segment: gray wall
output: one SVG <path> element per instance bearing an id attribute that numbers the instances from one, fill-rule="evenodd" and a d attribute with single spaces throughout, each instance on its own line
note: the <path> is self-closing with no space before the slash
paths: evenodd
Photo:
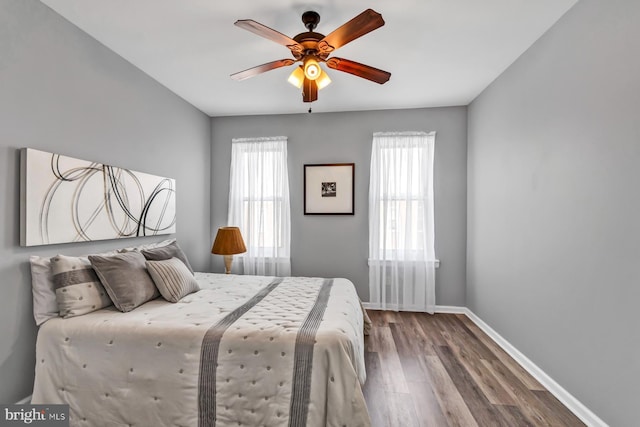
<path id="1" fill-rule="evenodd" d="M 471 309 L 590 409 L 612 426 L 636 426 L 640 417 L 640 335 L 638 327 L 640 232 L 640 61 L 640 2 L 633 0 L 582 0 L 469 106 L 467 305 Z"/>
<path id="2" fill-rule="evenodd" d="M 437 273 L 436 298 L 439 305 L 465 306 L 466 188 L 466 107 L 290 115 L 226 117 L 212 118 L 212 187 L 211 206 L 213 239 L 217 227 L 226 225 L 228 201 L 229 173 L 232 137 L 288 136 L 288 156 L 292 227 L 291 235 L 292 275 L 346 277 L 354 282 L 361 298 L 368 302 L 368 192 L 372 132 L 410 130 L 437 131 L 435 155 L 435 202 L 436 254 L 442 263 Z M 307 164 L 355 162 L 355 216 L 327 216 L 303 215 L 303 165 Z M 220 257 L 212 257 L 212 271 L 224 271 Z"/>
<path id="3" fill-rule="evenodd" d="M 36 0 L 1 0 L 0 5 L 0 192 L 0 284 L 2 295 L 0 299 L 0 402 L 11 403 L 30 394 L 33 383 L 36 329 L 32 315 L 30 275 L 28 264 L 29 255 L 81 254 L 112 249 L 135 243 L 149 243 L 163 238 L 131 239 L 25 248 L 19 247 L 19 148 L 30 147 L 174 178 L 177 182 L 178 239 L 196 269 L 205 270 L 209 266 L 210 123 L 207 117 L 56 14 Z"/>

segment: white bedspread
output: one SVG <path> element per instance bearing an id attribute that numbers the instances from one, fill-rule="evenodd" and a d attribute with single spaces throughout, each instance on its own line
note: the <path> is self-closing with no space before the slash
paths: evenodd
<path id="1" fill-rule="evenodd" d="M 71 426 L 368 426 L 370 422 L 360 385 L 365 381 L 363 340 L 363 316 L 353 284 L 345 279 L 281 278 L 195 273 L 202 290 L 173 304 L 159 298 L 128 313 L 121 313 L 112 307 L 70 319 L 54 318 L 42 325 L 38 334 L 36 370 L 33 403 L 69 403 Z"/>

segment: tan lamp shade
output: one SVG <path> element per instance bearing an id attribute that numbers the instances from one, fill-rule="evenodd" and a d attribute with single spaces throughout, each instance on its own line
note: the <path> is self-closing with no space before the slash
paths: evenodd
<path id="1" fill-rule="evenodd" d="M 238 227 L 219 227 L 212 249 L 212 254 L 225 255 L 232 255 L 246 252 L 246 248 L 240 231 Z"/>
<path id="2" fill-rule="evenodd" d="M 217 234 L 213 244 L 212 251 L 213 254 L 224 255 L 225 270 L 226 274 L 230 274 L 231 270 L 232 260 L 234 254 L 238 254 L 246 252 L 246 248 L 242 236 L 238 227 L 220 227 L 217 232 Z"/>

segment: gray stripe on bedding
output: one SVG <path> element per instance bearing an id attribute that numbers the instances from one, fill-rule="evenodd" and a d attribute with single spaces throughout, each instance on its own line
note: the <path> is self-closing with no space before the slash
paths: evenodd
<path id="1" fill-rule="evenodd" d="M 325 279 L 319 292 L 315 303 L 300 329 L 296 338 L 294 361 L 294 368 L 292 386 L 292 395 L 290 405 L 289 427 L 298 427 L 305 426 L 307 422 L 309 404 L 311 388 L 311 380 L 313 361 L 313 353 L 316 334 L 325 312 L 333 283 L 333 279 Z"/>
<path id="2" fill-rule="evenodd" d="M 276 278 L 267 286 L 258 291 L 253 297 L 221 319 L 218 323 L 209 328 L 203 339 L 201 354 L 199 381 L 199 427 L 211 427 L 215 425 L 216 421 L 216 376 L 219 345 L 223 335 L 228 328 L 248 311 L 262 300 L 280 284 L 284 280 L 281 278 Z"/>
<path id="3" fill-rule="evenodd" d="M 53 277 L 54 288 L 57 289 L 78 284 L 96 282 L 100 282 L 95 272 L 91 267 L 87 269 L 83 269 L 73 270 L 56 274 Z"/>

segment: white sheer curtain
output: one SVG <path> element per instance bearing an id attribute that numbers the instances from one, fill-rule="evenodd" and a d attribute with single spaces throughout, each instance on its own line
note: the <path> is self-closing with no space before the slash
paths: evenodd
<path id="1" fill-rule="evenodd" d="M 370 174 L 369 207 L 369 272 L 370 302 L 372 306 L 383 310 L 435 312 L 435 266 L 433 176 L 435 132 L 397 132 L 393 133 L 374 133 L 373 140 Z"/>
<path id="2" fill-rule="evenodd" d="M 282 137 L 232 139 L 232 158 L 231 162 L 228 225 L 240 227 L 247 249 L 246 253 L 239 256 L 243 264 L 244 274 L 274 276 L 291 276 L 290 249 L 290 209 L 287 158 L 287 137 Z"/>

